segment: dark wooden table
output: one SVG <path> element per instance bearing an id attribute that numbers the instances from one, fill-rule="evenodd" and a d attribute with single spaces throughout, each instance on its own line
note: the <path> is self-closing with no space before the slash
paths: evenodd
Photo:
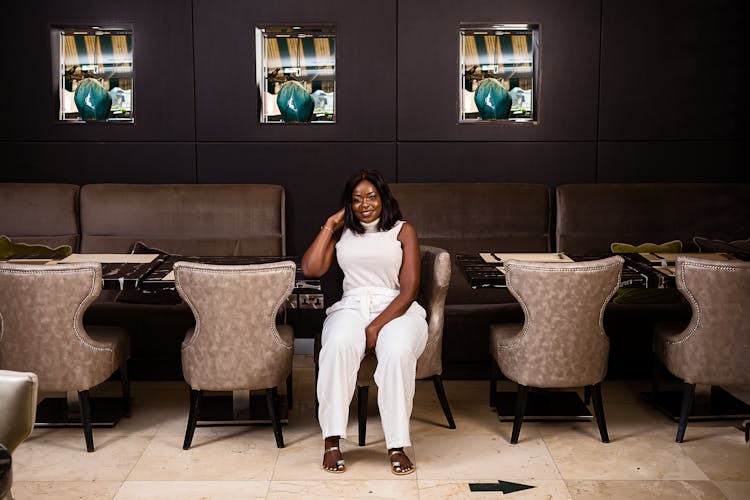
<path id="1" fill-rule="evenodd" d="M 498 267 L 502 267 L 502 263 L 488 263 L 478 254 L 456 254 L 456 262 L 473 289 L 488 288 L 506 288 L 506 280 L 505 275 Z M 625 262 L 623 269 L 620 287 L 653 288 L 665 287 L 665 283 L 660 281 L 658 272 L 648 265 L 646 260 L 641 261 L 634 257 L 639 257 L 639 254 L 624 254 Z M 608 256 L 591 257 L 577 256 L 568 256 L 574 261 L 579 262 L 603 258 Z M 499 253 L 493 252 L 487 252 L 494 256 Z M 672 287 L 675 281 L 672 277 Z M 564 257 L 566 254 L 561 253 Z"/>

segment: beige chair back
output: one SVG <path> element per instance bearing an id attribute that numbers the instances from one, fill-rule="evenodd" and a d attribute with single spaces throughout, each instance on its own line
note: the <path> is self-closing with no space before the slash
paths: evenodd
<path id="1" fill-rule="evenodd" d="M 12 453 L 17 446 L 31 434 L 35 421 L 38 385 L 38 378 L 35 373 L 0 370 L 0 421 L 0 442 Z"/>
<path id="2" fill-rule="evenodd" d="M 617 256 L 594 261 L 570 263 L 536 263 L 509 261 L 504 265 L 508 288 L 521 304 L 525 316 L 523 328 L 510 345 L 501 346 L 502 372 L 511 379 L 525 386 L 548 388 L 576 387 L 590 385 L 600 382 L 606 374 L 609 349 L 609 341 L 603 329 L 603 314 L 606 305 L 619 286 L 623 258 Z"/>
<path id="3" fill-rule="evenodd" d="M 177 291 L 193 311 L 196 321 L 195 328 L 189 330 L 182 345 L 183 376 L 192 389 L 217 391 L 276 387 L 291 371 L 293 349 L 293 337 L 280 333 L 281 328 L 290 328 L 276 325 L 277 312 L 293 289 L 296 269 L 294 262 L 285 261 L 268 264 L 227 266 L 184 262 L 177 262 L 174 267 Z"/>
<path id="4" fill-rule="evenodd" d="M 37 373 L 39 380 L 39 390 L 49 392 L 86 390 L 106 380 L 118 364 L 112 347 L 91 338 L 84 327 L 82 321 L 85 310 L 100 294 L 102 283 L 101 265 L 97 263 L 63 264 L 43 266 L 0 263 L 0 369 Z"/>
<path id="5" fill-rule="evenodd" d="M 424 351 L 417 361 L 416 378 L 420 379 L 442 374 L 442 345 L 445 303 L 451 277 L 451 262 L 449 253 L 441 248 L 424 245 L 420 245 L 421 258 L 422 262 L 418 302 L 423 306 L 427 314 L 428 332 L 428 340 Z M 358 386 L 374 385 L 374 372 L 377 365 L 377 361 L 374 355 L 369 355 L 363 360 L 358 375 Z"/>
<path id="6" fill-rule="evenodd" d="M 750 348 L 750 262 L 731 261 L 727 262 L 696 258 L 678 257 L 676 264 L 676 279 L 678 288 L 691 305 L 693 313 L 689 325 L 680 334 L 655 348 L 664 350 L 661 357 L 669 370 L 687 383 L 720 385 L 741 384 L 750 384 L 750 367 L 747 358 Z"/>

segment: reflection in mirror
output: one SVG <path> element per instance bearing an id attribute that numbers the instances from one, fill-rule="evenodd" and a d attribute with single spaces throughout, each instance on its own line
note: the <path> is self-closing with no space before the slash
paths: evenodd
<path id="1" fill-rule="evenodd" d="M 534 102 L 538 80 L 538 26 L 525 24 L 495 24 L 493 25 L 464 25 L 460 27 L 459 122 L 474 122 L 503 120 L 518 121 L 536 121 L 536 112 Z"/>
<path id="2" fill-rule="evenodd" d="M 133 106 L 133 27 L 121 27 L 79 26 L 53 28 L 53 43 L 58 50 L 52 53 L 59 53 L 59 108 L 58 119 L 62 121 L 99 121 L 132 123 L 134 119 Z"/>
<path id="3" fill-rule="evenodd" d="M 260 103 L 260 123 L 334 123 L 336 119 L 335 103 L 336 99 L 335 76 L 335 26 L 263 26 L 256 29 L 257 68 L 258 88 Z"/>

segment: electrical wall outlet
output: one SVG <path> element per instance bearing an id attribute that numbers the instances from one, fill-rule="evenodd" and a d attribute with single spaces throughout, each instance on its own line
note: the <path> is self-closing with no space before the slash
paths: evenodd
<path id="1" fill-rule="evenodd" d="M 323 294 L 314 294 L 298 294 L 298 303 L 299 309 L 323 309 Z"/>

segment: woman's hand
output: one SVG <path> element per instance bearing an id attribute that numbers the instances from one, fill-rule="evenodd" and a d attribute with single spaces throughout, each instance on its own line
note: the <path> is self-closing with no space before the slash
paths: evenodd
<path id="1" fill-rule="evenodd" d="M 373 353 L 375 350 L 377 339 L 380 329 L 380 328 L 371 324 L 365 328 L 366 340 L 366 353 Z"/>
<path id="2" fill-rule="evenodd" d="M 344 218 L 345 210 L 346 209 L 342 208 L 332 215 L 327 219 L 326 226 L 334 232 L 334 233 L 338 231 L 343 227 L 344 223 Z"/>

